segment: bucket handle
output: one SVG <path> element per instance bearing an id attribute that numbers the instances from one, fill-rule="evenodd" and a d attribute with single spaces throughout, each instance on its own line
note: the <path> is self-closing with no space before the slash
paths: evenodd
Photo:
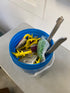
<path id="1" fill-rule="evenodd" d="M 39 75 L 48 69 L 53 65 L 55 58 L 55 54 L 53 54 L 53 56 L 51 60 L 52 61 L 50 65 L 47 66 L 42 70 L 35 73 L 34 76 L 35 78 L 38 74 Z"/>

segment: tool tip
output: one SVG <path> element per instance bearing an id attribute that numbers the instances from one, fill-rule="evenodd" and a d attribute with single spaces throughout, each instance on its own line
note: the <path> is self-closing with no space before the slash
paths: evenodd
<path id="1" fill-rule="evenodd" d="M 58 22 L 62 23 L 64 20 L 63 16 L 60 16 L 57 20 L 56 22 Z"/>
<path id="2" fill-rule="evenodd" d="M 63 38 L 59 38 L 63 40 L 63 42 L 67 40 L 67 37 L 61 37 Z"/>
<path id="3" fill-rule="evenodd" d="M 64 20 L 63 16 L 62 16 L 58 18 L 60 18 L 60 19 Z"/>
<path id="4" fill-rule="evenodd" d="M 67 37 L 65 37 L 64 40 L 67 40 Z"/>

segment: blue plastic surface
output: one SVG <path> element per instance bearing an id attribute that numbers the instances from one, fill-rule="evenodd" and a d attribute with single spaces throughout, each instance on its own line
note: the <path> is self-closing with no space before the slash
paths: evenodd
<path id="1" fill-rule="evenodd" d="M 26 70 L 31 70 L 29 71 L 33 70 L 37 70 L 42 68 L 48 64 L 48 63 L 51 59 L 53 55 L 53 53 L 51 53 L 46 56 L 46 60 L 44 62 L 36 64 L 29 64 L 23 63 L 17 60 L 19 59 L 17 58 L 11 53 L 16 51 L 15 48 L 18 43 L 23 37 L 25 34 L 33 34 L 34 38 L 36 36 L 40 37 L 43 36 L 48 37 L 49 35 L 45 32 L 41 30 L 37 29 L 31 29 L 33 28 L 29 29 L 26 29 L 19 32 L 13 36 L 9 44 L 9 52 L 12 59 L 15 64 L 22 68 Z M 51 47 L 54 43 L 52 39 L 50 43 L 51 45 Z"/>

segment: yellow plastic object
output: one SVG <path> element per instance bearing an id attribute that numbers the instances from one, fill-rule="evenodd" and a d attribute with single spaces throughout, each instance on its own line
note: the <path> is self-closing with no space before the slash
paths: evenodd
<path id="1" fill-rule="evenodd" d="M 12 52 L 12 54 L 16 56 L 16 58 L 20 57 L 21 56 L 25 56 L 27 54 L 31 54 L 33 52 L 31 50 L 25 51 L 25 52 L 17 50 L 17 52 L 16 53 Z"/>
<path id="2" fill-rule="evenodd" d="M 23 47 L 19 48 L 19 50 L 24 49 L 22 48 L 26 48 L 26 50 L 34 44 L 37 44 L 39 42 L 37 41 L 41 39 L 39 38 L 35 38 L 37 37 L 30 39 L 28 39 L 26 43 Z M 32 43 L 31 44 L 31 42 L 32 42 Z"/>
<path id="3" fill-rule="evenodd" d="M 28 39 L 34 38 L 33 37 L 33 35 L 27 34 L 23 37 L 25 40 L 28 35 Z"/>
<path id="4" fill-rule="evenodd" d="M 27 49 L 33 45 L 33 44 L 37 44 L 38 40 L 40 40 L 40 38 L 36 39 L 35 38 L 31 39 L 28 39 L 25 46 L 26 48 Z M 32 42 L 31 44 L 29 43 Z"/>
<path id="5" fill-rule="evenodd" d="M 36 60 L 34 64 L 36 64 L 40 63 L 40 58 L 37 60 Z"/>

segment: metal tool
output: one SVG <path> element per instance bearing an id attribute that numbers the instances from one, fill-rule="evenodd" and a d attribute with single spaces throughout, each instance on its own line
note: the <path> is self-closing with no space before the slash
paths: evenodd
<path id="1" fill-rule="evenodd" d="M 45 59 L 45 54 L 47 50 L 50 46 L 50 42 L 52 38 L 56 32 L 60 25 L 63 21 L 64 20 L 62 16 L 58 18 L 56 22 L 56 24 L 52 31 L 47 40 L 44 38 L 40 40 L 39 40 L 37 48 L 37 53 L 39 57 L 41 60 L 42 61 L 46 60 Z"/>
<path id="2" fill-rule="evenodd" d="M 53 46 L 46 52 L 46 54 L 49 53 L 51 53 L 57 49 L 60 45 L 61 44 L 66 40 L 67 40 L 66 36 L 65 38 L 61 38 L 57 40 Z"/>
<path id="3" fill-rule="evenodd" d="M 56 24 L 49 36 L 47 40 L 49 43 L 56 32 L 63 21 L 64 20 L 62 16 L 58 18 L 56 22 Z"/>

